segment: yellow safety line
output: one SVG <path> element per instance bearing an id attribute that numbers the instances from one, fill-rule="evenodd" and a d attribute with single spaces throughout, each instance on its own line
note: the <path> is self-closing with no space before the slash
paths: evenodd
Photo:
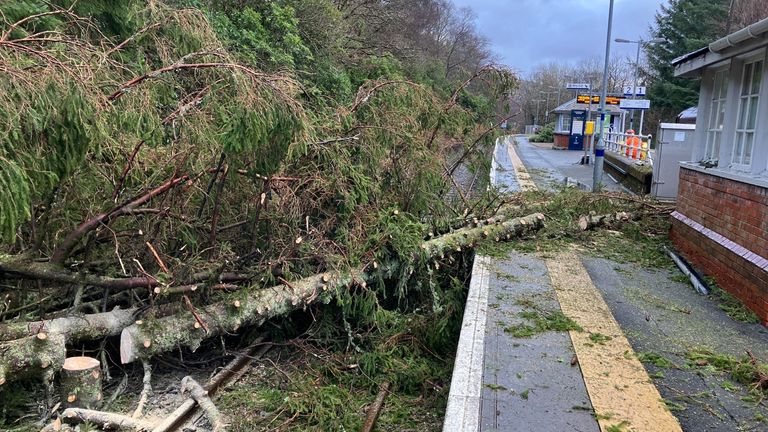
<path id="1" fill-rule="evenodd" d="M 523 191 L 533 190 L 537 190 L 536 186 L 524 165 L 514 149 L 514 137 L 510 140 L 505 141 L 507 144 L 508 153 L 512 162 L 520 186 Z"/>
<path id="2" fill-rule="evenodd" d="M 570 331 L 570 336 L 584 379 L 588 393 L 602 431 L 607 432 L 611 426 L 624 431 L 651 432 L 676 432 L 682 430 L 676 418 L 670 413 L 648 375 L 601 295 L 593 283 L 577 254 L 569 250 L 546 260 L 550 277 L 563 313 L 581 326 L 584 331 Z"/>
<path id="3" fill-rule="evenodd" d="M 606 432 L 613 426 L 615 430 L 645 432 L 675 432 L 682 431 L 678 421 L 669 411 L 604 300 L 592 281 L 577 254 L 569 250 L 546 260 L 548 271 L 563 313 L 581 326 L 584 331 L 569 331 L 570 336 L 582 373 L 586 387 L 602 431 Z M 523 190 L 533 190 L 537 189 L 511 142 L 507 146 L 520 185 Z"/>

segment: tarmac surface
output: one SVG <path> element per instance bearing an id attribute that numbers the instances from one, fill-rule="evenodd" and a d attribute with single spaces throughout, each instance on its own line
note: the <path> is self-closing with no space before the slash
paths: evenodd
<path id="1" fill-rule="evenodd" d="M 443 431 L 768 431 L 768 411 L 762 401 L 754 399 L 747 389 L 711 366 L 693 366 L 688 356 L 699 349 L 742 357 L 747 350 L 763 361 L 768 360 L 768 331 L 760 324 L 747 324 L 731 319 L 713 298 L 699 295 L 689 284 L 680 282 L 676 268 L 653 269 L 593 257 L 579 252 L 571 268 L 559 272 L 552 269 L 564 255 L 552 256 L 514 252 L 501 259 L 478 256 L 473 278 L 459 348 Z M 531 179 L 540 189 L 570 180 L 584 188 L 591 188 L 592 165 L 578 165 L 582 153 L 550 149 L 532 144 L 518 135 L 516 145 L 502 139 L 497 144 L 491 178 L 496 187 L 519 191 Z M 623 340 L 626 345 L 624 356 L 601 352 L 603 343 L 585 343 L 585 338 L 597 333 L 549 331 L 522 337 L 513 330 L 530 323 L 532 312 L 548 314 L 562 310 L 586 329 L 608 328 L 609 340 Z M 589 290 L 569 297 L 560 291 L 570 289 L 569 274 L 582 273 Z M 645 401 L 631 399 L 635 387 L 644 389 Z M 620 191 L 620 185 L 605 177 L 605 187 Z M 595 303 L 604 305 L 604 313 L 587 310 Z M 597 296 L 580 306 L 579 297 Z M 634 364 L 636 370 L 628 372 L 621 363 Z M 612 403 L 616 412 L 604 412 Z"/>

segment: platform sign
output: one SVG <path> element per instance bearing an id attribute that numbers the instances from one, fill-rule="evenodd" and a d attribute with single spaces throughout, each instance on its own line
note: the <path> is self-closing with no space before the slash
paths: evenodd
<path id="1" fill-rule="evenodd" d="M 619 108 L 627 110 L 646 110 L 650 108 L 650 100 L 646 99 L 622 99 Z"/>
<path id="2" fill-rule="evenodd" d="M 639 96 L 645 96 L 646 94 L 646 87 L 644 86 L 639 86 L 635 88 L 635 92 L 634 95 Z M 632 86 L 625 86 L 624 89 L 624 94 L 627 96 L 631 96 L 633 95 Z"/>
<path id="3" fill-rule="evenodd" d="M 589 90 L 590 88 L 590 84 L 586 83 L 567 83 L 566 85 L 566 89 L 575 90 Z"/>

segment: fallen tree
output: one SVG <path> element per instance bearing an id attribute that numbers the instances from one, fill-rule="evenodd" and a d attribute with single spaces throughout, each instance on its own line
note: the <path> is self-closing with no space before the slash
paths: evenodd
<path id="1" fill-rule="evenodd" d="M 55 354 L 61 356 L 61 362 L 48 361 L 51 370 L 58 370 L 63 362 L 64 344 L 87 340 L 95 340 L 109 336 L 120 334 L 121 363 L 128 363 L 170 351 L 180 346 L 195 350 L 205 339 L 222 334 L 236 332 L 243 326 L 258 325 L 271 318 L 277 317 L 318 302 L 328 302 L 339 290 L 348 289 L 357 284 L 365 284 L 382 274 L 394 276 L 402 263 L 397 261 L 386 263 L 346 271 L 328 272 L 266 288 L 242 289 L 246 294 L 193 309 L 186 309 L 163 317 L 140 320 L 136 319 L 137 309 L 117 309 L 110 312 L 60 318 L 46 321 L 8 323 L 0 327 L 0 335 L 3 339 L 22 338 L 0 343 L 0 369 L 19 371 L 27 367 L 40 365 Z M 413 259 L 431 259 L 471 247 L 484 240 L 498 241 L 531 233 L 543 227 L 544 216 L 539 213 L 504 221 L 500 218 L 492 219 L 485 225 L 461 229 L 422 243 L 420 250 L 413 253 Z M 18 346 L 24 346 L 27 340 L 38 339 L 30 334 L 46 334 L 55 338 L 57 345 L 43 344 L 47 349 L 24 350 L 23 355 L 27 359 L 23 364 L 17 361 Z"/>
<path id="2" fill-rule="evenodd" d="M 149 322 L 129 325 L 121 332 L 120 345 L 121 363 L 128 363 L 153 356 L 183 346 L 195 350 L 203 340 L 224 333 L 235 332 L 243 326 L 260 324 L 269 319 L 317 302 L 328 302 L 338 290 L 347 289 L 354 284 L 364 284 L 374 278 L 374 272 L 394 273 L 400 263 L 393 262 L 388 264 L 373 266 L 368 271 L 357 269 L 344 272 L 328 272 L 266 289 L 261 289 L 245 297 L 229 301 L 224 301 L 205 306 L 194 313 L 186 311 Z M 487 238 L 498 239 L 505 238 L 509 235 L 519 236 L 538 230 L 543 226 L 544 217 L 541 213 L 475 228 L 466 228 L 422 243 L 422 258 L 433 258 L 449 252 L 469 247 Z"/>
<path id="3" fill-rule="evenodd" d="M 642 215 L 638 213 L 632 213 L 623 211 L 610 214 L 597 215 L 595 214 L 584 215 L 580 216 L 578 223 L 580 230 L 585 231 L 602 227 L 613 228 L 623 223 L 634 220 L 638 220 Z"/>

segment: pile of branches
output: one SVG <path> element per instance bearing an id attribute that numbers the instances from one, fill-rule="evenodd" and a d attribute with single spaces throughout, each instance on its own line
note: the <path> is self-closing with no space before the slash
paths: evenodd
<path id="1" fill-rule="evenodd" d="M 0 185 L 0 285 L 0 385 L 35 375 L 50 381 L 69 351 L 102 341 L 120 335 L 120 357 L 123 364 L 182 347 L 196 348 L 202 341 L 333 297 L 338 291 L 384 278 L 402 279 L 396 294 L 408 297 L 406 282 L 415 262 L 466 248 L 485 238 L 500 240 L 541 228 L 541 214 L 447 233 L 472 217 L 485 217 L 500 205 L 497 198 L 463 196 L 457 203 L 445 199 L 456 166 L 484 156 L 501 118 L 490 127 L 459 103 L 460 96 L 474 81 L 492 86 L 500 95 L 516 82 L 511 72 L 489 64 L 461 83 L 446 101 L 424 86 L 407 80 L 380 79 L 363 83 L 352 102 L 330 107 L 315 103 L 290 72 L 270 73 L 237 62 L 222 45 L 203 14 L 194 9 L 176 9 L 155 1 L 135 13 L 141 29 L 124 40 L 112 41 L 94 21 L 59 7 L 5 23 L 0 29 Z M 446 143 L 463 142 L 459 163 L 446 164 Z M 106 372 L 110 362 L 102 355 Z"/>

